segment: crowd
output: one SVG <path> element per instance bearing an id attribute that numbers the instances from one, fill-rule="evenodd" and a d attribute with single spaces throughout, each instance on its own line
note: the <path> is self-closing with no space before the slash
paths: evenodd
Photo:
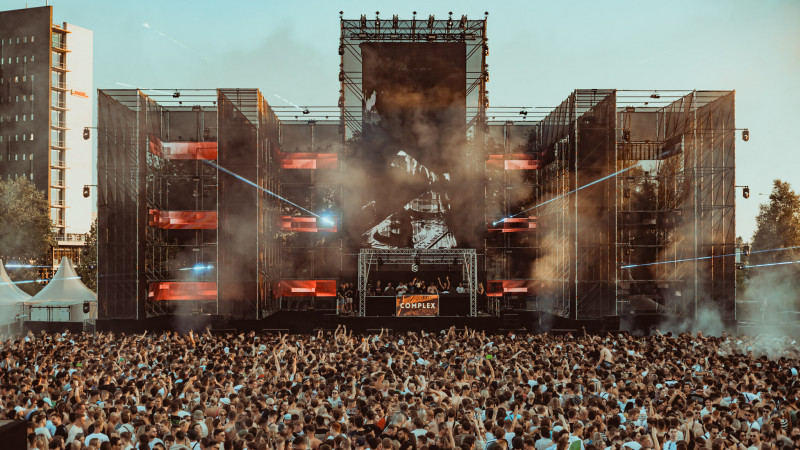
<path id="1" fill-rule="evenodd" d="M 0 406 L 4 418 L 28 421 L 28 449 L 118 450 L 365 449 L 517 449 L 538 450 L 643 449 L 647 450 L 800 448 L 798 346 L 793 337 L 782 338 L 656 334 L 648 337 L 612 335 L 487 334 L 473 330 L 452 328 L 438 333 L 389 333 L 359 336 L 341 327 L 335 331 L 306 335 L 214 335 L 207 330 L 199 334 L 42 334 L 6 339 L 0 350 Z"/>

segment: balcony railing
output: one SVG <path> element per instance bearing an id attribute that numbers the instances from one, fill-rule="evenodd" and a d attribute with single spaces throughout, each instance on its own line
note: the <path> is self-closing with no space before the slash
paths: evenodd
<path id="1" fill-rule="evenodd" d="M 65 168 L 66 166 L 66 164 L 64 160 L 52 160 L 51 164 L 53 165 L 50 167 L 59 168 Z"/>
<path id="2" fill-rule="evenodd" d="M 64 101 L 55 101 L 52 103 L 52 107 L 62 109 L 66 109 L 66 102 Z"/>
<path id="3" fill-rule="evenodd" d="M 66 63 L 62 62 L 54 62 L 53 61 L 52 66 L 54 69 L 64 70 L 68 70 L 66 68 Z"/>
<path id="4" fill-rule="evenodd" d="M 52 48 L 55 49 L 66 50 L 67 48 L 66 42 L 54 41 L 52 43 Z"/>
<path id="5" fill-rule="evenodd" d="M 62 128 L 66 129 L 66 122 L 64 121 L 54 121 L 52 125 L 54 127 L 58 128 Z"/>
<path id="6" fill-rule="evenodd" d="M 65 141 L 63 140 L 54 140 L 52 141 L 51 142 L 51 147 L 58 148 L 66 148 Z"/>
<path id="7" fill-rule="evenodd" d="M 57 82 L 57 81 L 52 83 L 52 87 L 58 89 L 66 90 L 66 83 L 64 82 Z"/>
<path id="8" fill-rule="evenodd" d="M 51 180 L 51 187 L 61 188 L 65 188 L 66 186 L 66 182 L 63 180 Z"/>

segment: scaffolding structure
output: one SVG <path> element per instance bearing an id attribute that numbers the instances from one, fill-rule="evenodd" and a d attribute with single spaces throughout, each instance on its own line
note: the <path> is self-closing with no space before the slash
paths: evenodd
<path id="1" fill-rule="evenodd" d="M 143 318 L 169 314 L 218 314 L 236 318 L 260 318 L 274 306 L 273 283 L 279 255 L 277 235 L 276 200 L 264 190 L 277 187 L 277 160 L 274 156 L 279 139 L 279 121 L 259 92 L 252 89 L 186 90 L 132 90 L 101 90 L 99 94 L 98 148 L 99 198 L 99 283 L 98 290 L 100 317 L 106 319 Z"/>
<path id="2" fill-rule="evenodd" d="M 412 249 L 361 249 L 358 256 L 358 291 L 359 297 L 358 316 L 366 316 L 366 302 L 369 278 L 371 268 L 384 265 L 389 266 L 400 266 L 407 267 L 409 271 L 416 272 L 420 266 L 428 265 L 449 266 L 455 261 L 461 265 L 462 271 L 462 279 L 466 281 L 470 301 L 469 314 L 473 317 L 477 315 L 478 259 L 476 249 Z"/>

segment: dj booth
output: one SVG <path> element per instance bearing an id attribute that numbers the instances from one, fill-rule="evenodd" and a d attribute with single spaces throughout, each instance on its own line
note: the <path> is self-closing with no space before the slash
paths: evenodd
<path id="1" fill-rule="evenodd" d="M 469 294 L 441 294 L 433 295 L 406 296 L 406 302 L 401 306 L 396 296 L 367 296 L 365 304 L 365 316 L 377 317 L 388 317 L 392 316 L 405 317 L 458 316 L 470 316 L 470 298 Z M 433 303 L 434 301 L 438 304 L 436 310 L 427 307 L 423 310 L 404 307 L 418 302 Z"/>

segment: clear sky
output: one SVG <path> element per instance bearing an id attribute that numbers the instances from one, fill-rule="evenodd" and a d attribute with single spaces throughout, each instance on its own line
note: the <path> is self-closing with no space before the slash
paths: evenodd
<path id="1" fill-rule="evenodd" d="M 420 17 L 446 18 L 448 11 L 478 19 L 488 10 L 490 101 L 493 106 L 555 106 L 575 88 L 736 90 L 737 128 L 750 128 L 750 142 L 737 141 L 737 185 L 750 185 L 751 199 L 737 198 L 737 234 L 749 239 L 754 230 L 758 204 L 766 201 L 774 178 L 790 182 L 795 191 L 800 191 L 800 90 L 800 1 L 792 0 L 553 1 L 412 1 L 134 0 L 53 0 L 55 22 L 65 21 L 94 30 L 94 88 L 119 88 L 129 85 L 146 88 L 180 88 L 253 87 L 261 89 L 272 104 L 285 105 L 275 94 L 302 106 L 336 105 L 338 97 L 338 64 L 339 10 L 348 18 L 373 17 L 378 10 L 385 19 L 396 13 L 407 19 L 415 9 Z M 45 5 L 44 0 L 3 0 L 3 10 Z"/>

